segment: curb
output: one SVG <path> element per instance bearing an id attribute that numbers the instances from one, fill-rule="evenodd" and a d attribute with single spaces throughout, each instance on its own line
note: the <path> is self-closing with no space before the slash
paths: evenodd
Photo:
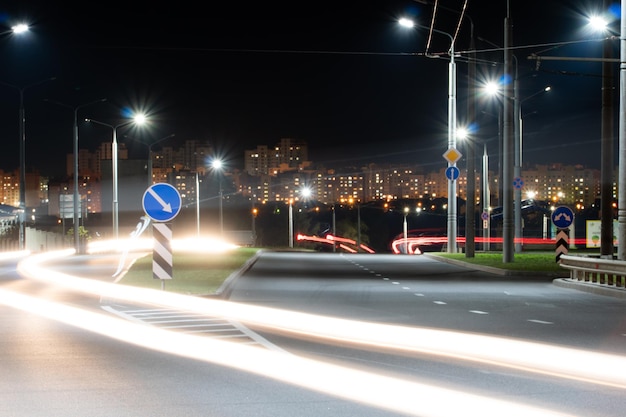
<path id="1" fill-rule="evenodd" d="M 235 271 L 229 275 L 218 289 L 214 293 L 203 296 L 205 297 L 227 299 L 229 298 L 232 291 L 232 286 L 235 281 L 244 273 L 250 269 L 258 259 L 264 251 L 262 248 L 261 250 L 257 251 L 254 256 L 247 260 L 241 268 Z"/>
<path id="2" fill-rule="evenodd" d="M 453 259 L 451 259 L 435 255 L 431 255 L 424 253 L 423 255 L 435 260 L 467 268 L 481 271 L 503 276 L 521 276 L 529 278 L 533 277 L 538 278 L 543 280 L 547 279 L 562 278 L 569 277 L 569 271 L 563 271 L 563 274 L 553 272 L 529 271 L 520 271 L 500 268 L 476 264 Z"/>
<path id="3" fill-rule="evenodd" d="M 622 299 L 626 299 L 626 289 L 617 287 L 613 287 L 603 284 L 598 284 L 575 280 L 570 278 L 553 279 L 553 284 L 560 287 L 578 290 L 599 295 L 610 296 Z"/>

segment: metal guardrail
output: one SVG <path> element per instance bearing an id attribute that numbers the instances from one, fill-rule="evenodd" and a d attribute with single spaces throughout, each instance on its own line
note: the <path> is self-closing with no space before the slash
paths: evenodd
<path id="1" fill-rule="evenodd" d="M 560 266 L 569 270 L 571 279 L 591 283 L 595 283 L 617 288 L 626 288 L 626 261 L 621 261 L 601 258 L 566 255 L 561 255 L 559 259 Z"/>

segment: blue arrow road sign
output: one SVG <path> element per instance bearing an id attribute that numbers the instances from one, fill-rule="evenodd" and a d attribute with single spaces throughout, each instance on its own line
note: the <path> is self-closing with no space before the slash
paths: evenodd
<path id="1" fill-rule="evenodd" d="M 573 222 L 574 218 L 574 214 L 572 210 L 568 207 L 564 206 L 558 206 L 553 212 L 551 218 L 553 223 L 557 228 L 564 229 L 569 227 Z"/>
<path id="2" fill-rule="evenodd" d="M 158 183 L 149 187 L 144 193 L 142 201 L 143 208 L 146 214 L 153 220 L 159 222 L 164 222 L 172 220 L 180 211 L 182 204 L 181 196 L 176 188 L 169 184 L 165 183 Z"/>
<path id="3" fill-rule="evenodd" d="M 459 176 L 459 169 L 455 166 L 451 166 L 447 168 L 445 173 L 447 178 L 450 180 L 456 180 Z"/>

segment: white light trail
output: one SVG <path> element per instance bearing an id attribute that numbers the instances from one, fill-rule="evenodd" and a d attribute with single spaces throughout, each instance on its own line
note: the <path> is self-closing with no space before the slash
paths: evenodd
<path id="1" fill-rule="evenodd" d="M 33 256 L 20 262 L 18 271 L 32 279 L 112 299 L 146 303 L 202 314 L 221 317 L 255 326 L 289 332 L 293 334 L 339 342 L 343 345 L 371 346 L 395 351 L 417 353 L 477 362 L 602 385 L 626 389 L 626 359 L 620 356 L 506 338 L 445 330 L 372 323 L 236 303 L 228 301 L 189 296 L 80 278 L 46 269 L 42 264 L 49 259 L 57 260 L 62 254 L 57 252 Z"/>
<path id="2" fill-rule="evenodd" d="M 454 415 L 462 415 L 468 417 L 573 417 L 569 414 L 547 410 L 523 404 L 491 398 L 375 374 L 304 358 L 280 351 L 270 350 L 227 342 L 207 337 L 166 331 L 161 329 L 35 298 L 11 291 L 0 289 L 0 303 L 11 307 L 142 347 L 229 367 L 275 379 L 329 395 L 412 416 L 431 417 L 448 417 Z"/>

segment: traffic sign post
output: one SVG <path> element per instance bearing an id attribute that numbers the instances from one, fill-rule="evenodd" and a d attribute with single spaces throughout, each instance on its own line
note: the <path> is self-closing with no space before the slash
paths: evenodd
<path id="1" fill-rule="evenodd" d="M 569 228 L 572 224 L 574 220 L 574 213 L 569 207 L 563 206 L 559 206 L 552 212 L 551 218 L 554 225 L 558 228 L 557 232 L 556 247 L 556 254 L 555 259 L 557 263 L 560 262 L 560 257 L 563 255 L 568 253 L 569 245 L 568 234 L 569 236 Z"/>
<path id="2" fill-rule="evenodd" d="M 169 223 L 164 223 L 170 221 L 177 216 L 181 209 L 182 205 L 182 199 L 177 189 L 169 184 L 165 183 L 158 183 L 151 186 L 145 191 L 142 201 L 143 208 L 146 214 L 157 223 L 153 225 L 153 236 L 154 240 L 153 259 L 153 279 L 161 279 L 161 287 L 164 288 L 164 280 L 173 278 L 173 257 L 171 241 L 172 239 L 172 231 Z"/>

